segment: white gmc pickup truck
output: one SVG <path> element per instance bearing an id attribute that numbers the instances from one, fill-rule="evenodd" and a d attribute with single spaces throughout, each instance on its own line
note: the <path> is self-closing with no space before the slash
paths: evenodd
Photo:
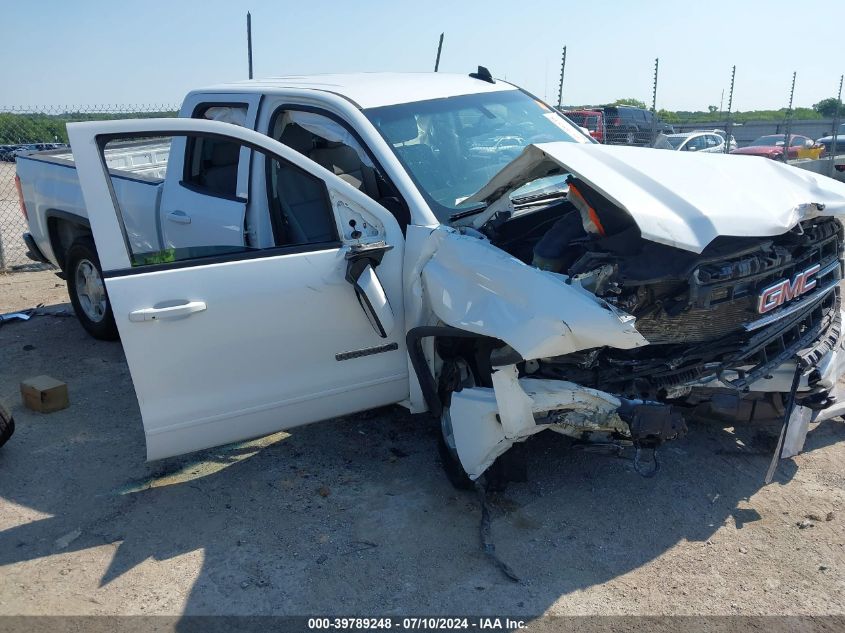
<path id="1" fill-rule="evenodd" d="M 583 442 L 636 447 L 637 467 L 645 473 L 658 465 L 649 456 L 661 443 L 683 435 L 690 412 L 739 419 L 764 416 L 782 422 L 781 439 L 771 463 L 800 451 L 809 423 L 845 412 L 836 384 L 844 369 L 841 305 L 845 184 L 772 161 L 597 145 L 552 107 L 481 68 L 474 74 L 373 74 L 290 77 L 218 86 L 188 94 L 178 118 L 77 123 L 68 126 L 72 152 L 46 152 L 17 159 L 32 255 L 62 267 L 78 317 L 93 336 L 122 340 L 142 413 L 149 459 L 161 458 L 389 404 L 435 415 L 441 421 L 443 462 L 453 484 L 470 485 L 514 444 L 547 429 Z"/>

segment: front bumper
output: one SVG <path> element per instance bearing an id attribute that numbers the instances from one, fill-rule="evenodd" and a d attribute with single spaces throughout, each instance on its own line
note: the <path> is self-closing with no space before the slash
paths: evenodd
<path id="1" fill-rule="evenodd" d="M 472 480 L 476 479 L 500 456 L 515 444 L 543 430 L 551 430 L 581 441 L 632 445 L 653 448 L 665 441 L 683 436 L 686 432 L 686 426 L 680 414 L 672 407 L 659 403 L 623 399 L 608 393 L 560 380 L 528 378 L 519 378 L 516 365 L 495 368 L 492 374 L 493 388 L 473 387 L 452 393 L 450 407 L 444 411 L 461 465 Z"/>

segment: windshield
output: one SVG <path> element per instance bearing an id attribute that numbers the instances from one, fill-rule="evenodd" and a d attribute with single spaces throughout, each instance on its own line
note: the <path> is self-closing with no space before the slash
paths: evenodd
<path id="1" fill-rule="evenodd" d="M 677 137 L 673 136 L 668 136 L 667 139 L 674 149 L 678 149 L 688 137 L 686 136 Z"/>
<path id="2" fill-rule="evenodd" d="M 559 114 L 547 106 L 519 90 L 475 94 L 368 109 L 364 112 L 386 140 L 419 188 L 439 220 L 445 223 L 454 214 L 482 207 L 476 203 L 464 203 L 465 199 L 478 191 L 529 144 L 557 141 L 588 141 Z M 554 183 L 543 182 L 542 190 L 565 190 L 565 175 L 553 177 Z M 513 194 L 514 198 L 523 197 L 529 189 L 536 189 L 536 185 L 531 183 Z"/>

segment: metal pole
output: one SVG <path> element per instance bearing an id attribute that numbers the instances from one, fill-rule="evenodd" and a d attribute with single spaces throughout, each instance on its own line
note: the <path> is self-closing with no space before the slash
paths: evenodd
<path id="1" fill-rule="evenodd" d="M 566 46 L 563 47 L 561 69 L 559 82 L 558 103 L 557 101 L 558 108 L 562 108 L 562 102 L 563 86 L 565 71 L 567 48 Z"/>
<path id="2" fill-rule="evenodd" d="M 439 42 L 437 50 L 436 59 L 434 70 L 434 72 L 439 72 L 439 66 L 444 38 L 445 33 L 441 33 L 439 38 Z"/>
<path id="3" fill-rule="evenodd" d="M 795 83 L 796 83 L 797 71 L 793 72 L 793 75 L 788 109 L 786 115 L 786 123 L 784 141 L 784 150 L 783 161 L 788 163 L 792 120 L 793 114 L 793 102 Z"/>
<path id="4" fill-rule="evenodd" d="M 659 58 L 655 58 L 654 73 L 653 86 L 652 107 L 651 109 L 653 114 L 652 121 L 652 130 L 651 134 L 652 144 L 654 144 L 656 139 L 657 133 L 656 99 L 658 79 L 659 62 Z"/>
<path id="5" fill-rule="evenodd" d="M 731 80 L 730 84 L 728 106 L 726 126 L 726 140 L 724 153 L 729 153 L 730 149 L 730 140 L 732 136 L 732 128 L 733 124 L 731 115 L 732 111 L 732 104 L 734 89 L 736 69 L 735 64 L 732 68 Z"/>
<path id="6" fill-rule="evenodd" d="M 249 11 L 247 14 L 247 36 L 248 58 L 248 78 L 253 80 L 253 61 L 252 42 L 251 19 L 251 15 Z"/>
<path id="7" fill-rule="evenodd" d="M 658 79 L 659 62 L 659 58 L 656 58 L 655 61 L 654 70 L 653 91 L 652 108 L 652 112 L 656 112 L 656 98 Z"/>
<path id="8" fill-rule="evenodd" d="M 845 75 L 841 75 L 834 117 L 833 128 L 833 137 L 831 145 L 831 154 L 829 164 L 829 176 L 833 178 L 835 166 L 835 159 L 837 152 L 838 138 L 840 123 L 840 109 L 843 84 L 843 78 Z"/>

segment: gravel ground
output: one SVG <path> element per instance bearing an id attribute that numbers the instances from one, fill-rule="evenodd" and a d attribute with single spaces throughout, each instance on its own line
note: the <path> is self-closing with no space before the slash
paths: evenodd
<path id="1" fill-rule="evenodd" d="M 805 454 L 783 462 L 773 485 L 761 483 L 775 439 L 765 429 L 726 429 L 715 423 L 695 424 L 687 437 L 662 450 L 663 468 L 652 480 L 636 475 L 629 459 L 567 450 L 563 437 L 541 435 L 525 445 L 531 477 L 493 498 L 493 534 L 499 553 L 522 577 L 520 584 L 507 580 L 478 549 L 479 505 L 474 495 L 451 489 L 437 462 L 435 427 L 396 408 L 369 412 L 181 458 L 146 464 L 139 411 L 121 346 L 90 339 L 73 318 L 41 316 L 0 327 L 0 394 L 15 414 L 18 432 L 0 452 L 0 614 L 422 614 L 749 614 L 845 614 L 845 424 L 829 422 L 812 429 Z M 62 282 L 49 272 L 0 276 L 0 313 L 46 303 L 52 311 L 68 308 Z M 71 408 L 48 415 L 34 414 L 20 406 L 19 380 L 45 372 L 69 383 Z"/>

